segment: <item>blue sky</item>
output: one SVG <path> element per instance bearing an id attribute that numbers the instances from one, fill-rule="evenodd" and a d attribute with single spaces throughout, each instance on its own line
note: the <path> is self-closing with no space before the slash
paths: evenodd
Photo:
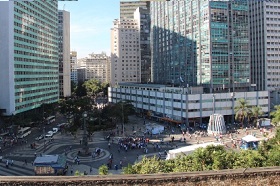
<path id="1" fill-rule="evenodd" d="M 72 1 L 59 2 L 59 9 L 63 9 L 70 12 L 70 30 L 71 44 L 70 49 L 78 52 L 78 59 L 89 56 L 87 55 L 93 52 L 98 53 L 105 51 L 109 56 L 110 52 L 110 29 L 114 25 L 112 24 L 113 20 L 119 18 L 119 0 L 79 0 L 70 2 Z"/>

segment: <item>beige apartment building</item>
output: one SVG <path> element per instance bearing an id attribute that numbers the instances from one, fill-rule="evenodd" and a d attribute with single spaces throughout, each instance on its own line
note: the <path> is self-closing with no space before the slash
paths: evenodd
<path id="1" fill-rule="evenodd" d="M 77 75 L 77 51 L 71 51 L 70 53 L 70 57 L 71 73 L 71 81 L 75 82 L 76 83 L 78 82 Z"/>
<path id="2" fill-rule="evenodd" d="M 107 56 L 105 52 L 100 53 L 102 54 L 94 54 L 96 53 L 89 54 L 89 56 L 80 60 L 79 63 L 79 69 L 85 69 L 85 80 L 95 79 L 101 82 L 110 82 L 110 63 L 111 61 L 109 56 Z"/>
<path id="3" fill-rule="evenodd" d="M 117 19 L 113 21 L 113 27 L 111 30 L 111 85 L 114 86 L 121 82 L 141 82 L 141 71 L 140 64 L 141 66 L 140 43 L 140 32 L 139 27 L 136 20 L 132 19 Z"/>

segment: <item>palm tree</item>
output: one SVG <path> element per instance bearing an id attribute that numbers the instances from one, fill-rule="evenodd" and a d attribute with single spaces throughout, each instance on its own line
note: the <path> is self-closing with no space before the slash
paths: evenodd
<path id="1" fill-rule="evenodd" d="M 265 113 L 261 110 L 263 109 L 259 106 L 254 106 L 251 111 L 251 116 L 254 120 L 253 121 L 254 125 L 256 126 L 258 118 L 260 117 L 258 116 L 261 116 Z"/>
<path id="2" fill-rule="evenodd" d="M 242 127 L 244 127 L 244 123 L 245 119 L 248 119 L 251 113 L 251 111 L 248 106 L 248 102 L 244 99 L 242 98 L 237 100 L 237 105 L 234 109 L 235 113 L 235 119 L 240 121 L 242 123 Z"/>
<path id="3" fill-rule="evenodd" d="M 280 126 L 280 105 L 277 105 L 273 108 L 275 108 L 275 111 L 271 112 L 270 114 L 272 117 L 272 125 L 276 126 Z"/>

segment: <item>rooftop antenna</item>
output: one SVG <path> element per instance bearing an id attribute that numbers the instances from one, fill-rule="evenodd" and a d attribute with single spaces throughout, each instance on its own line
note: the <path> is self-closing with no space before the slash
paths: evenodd
<path id="1" fill-rule="evenodd" d="M 65 6 L 66 4 L 63 5 L 63 10 L 65 10 Z"/>

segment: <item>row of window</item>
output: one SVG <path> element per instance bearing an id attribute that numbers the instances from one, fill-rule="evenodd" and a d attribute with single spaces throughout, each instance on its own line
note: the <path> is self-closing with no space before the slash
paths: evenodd
<path id="1" fill-rule="evenodd" d="M 43 44 L 43 42 L 39 42 L 39 40 L 34 41 L 34 40 L 21 37 L 17 36 L 14 36 L 15 43 L 17 41 L 21 41 L 25 43 L 27 43 L 31 45 L 35 45 L 37 47 L 41 47 L 39 46 L 43 47 L 42 46 L 46 48 L 53 49 L 55 52 L 57 49 L 57 45 L 56 41 L 50 41 L 49 39 L 50 43 L 49 41 L 48 46 L 47 44 Z"/>
<path id="2" fill-rule="evenodd" d="M 56 84 L 56 82 L 58 79 L 58 75 L 54 77 L 46 77 L 30 78 L 15 78 L 15 82 L 24 82 L 33 81 L 35 82 L 48 80 L 54 81 L 50 83 L 50 82 L 45 83 L 41 86 Z M 26 88 L 35 86 L 31 84 L 27 84 L 29 85 L 25 87 L 19 87 L 21 88 Z M 19 86 L 21 86 L 20 84 Z M 23 86 L 25 86 L 24 84 Z M 30 85 L 32 86 L 29 86 Z"/>
<path id="3" fill-rule="evenodd" d="M 32 94 L 40 92 L 47 92 L 53 90 L 57 90 L 57 87 L 47 87 L 49 88 L 45 88 L 34 90 L 26 91 L 26 90 L 23 92 L 17 92 L 16 91 L 15 96 L 22 96 L 30 94 Z"/>
<path id="4" fill-rule="evenodd" d="M 46 103 L 56 102 L 58 99 L 58 98 L 55 94 L 52 98 L 44 99 L 40 100 L 42 101 L 37 101 L 32 103 L 24 104 L 26 105 L 17 106 L 16 105 L 15 110 L 19 112 L 22 110 L 22 111 L 29 110 L 31 110 L 28 108 L 32 108 L 39 107 L 41 104 Z"/>
<path id="5" fill-rule="evenodd" d="M 52 92 L 50 93 L 42 94 L 40 95 L 31 97 L 27 99 L 28 98 L 20 99 L 16 99 L 15 102 L 17 104 L 30 100 L 41 99 L 45 99 L 43 98 L 48 97 L 52 96 L 52 98 L 47 99 L 51 101 L 56 100 L 58 99 L 56 98 L 58 94 L 58 92 Z M 33 102 L 25 104 L 18 106 L 16 106 L 16 110 L 21 109 L 23 109 L 27 107 L 33 106 L 38 104 L 40 102 L 35 101 L 37 102 L 31 101 Z M 47 101 L 47 100 L 43 100 L 46 101 Z"/>
<path id="6" fill-rule="evenodd" d="M 17 12 L 21 14 L 23 14 L 25 13 L 17 8 L 19 7 L 23 10 L 24 10 L 30 14 L 32 14 L 42 19 L 39 19 L 35 18 L 35 22 L 45 24 L 42 20 L 48 20 L 48 22 L 53 23 L 55 23 L 57 20 L 57 12 L 54 10 L 57 10 L 57 2 L 54 1 L 50 2 L 41 2 L 39 1 L 29 2 L 28 1 L 23 3 L 21 2 L 15 2 L 15 9 L 14 7 L 15 12 Z M 45 6 L 45 4 L 46 3 L 49 5 Z M 54 25 L 48 25 L 52 27 Z"/>
<path id="7" fill-rule="evenodd" d="M 31 84 L 19 85 L 15 85 L 15 89 L 23 89 L 27 88 L 40 87 L 49 86 L 47 87 L 56 86 L 58 87 L 57 80 L 56 78 L 56 82 L 43 82 L 45 83 L 41 82 L 37 82 L 34 84 L 35 83 Z"/>

